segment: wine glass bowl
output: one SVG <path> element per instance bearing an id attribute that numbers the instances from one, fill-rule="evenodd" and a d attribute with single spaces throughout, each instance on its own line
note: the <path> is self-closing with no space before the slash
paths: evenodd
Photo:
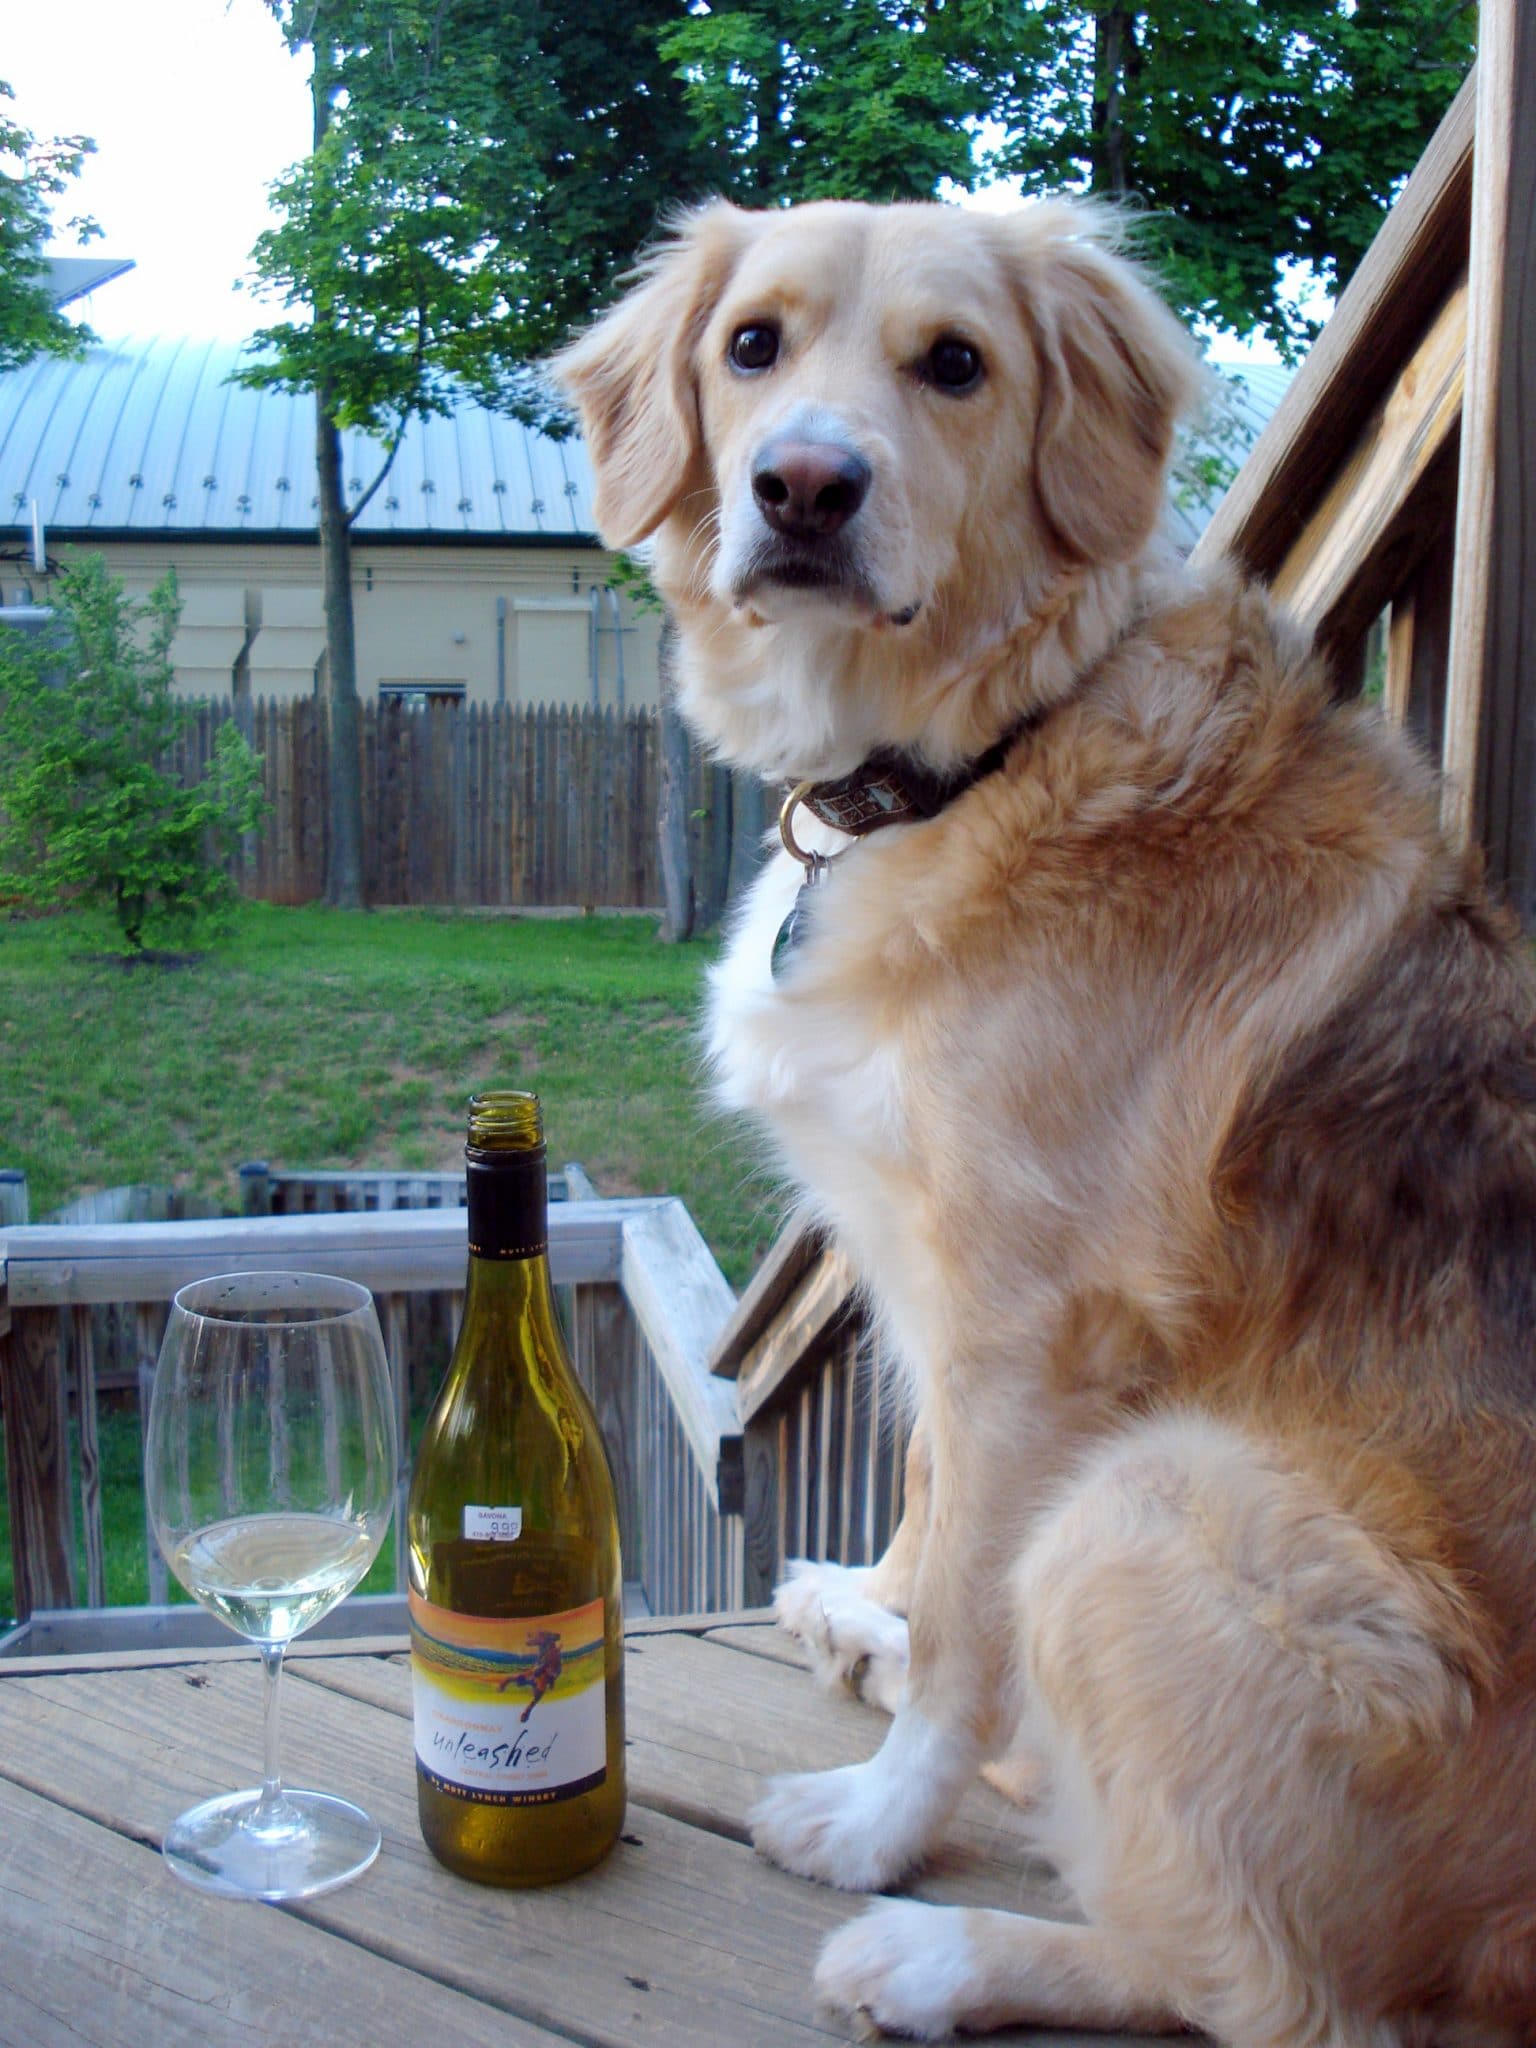
<path id="1" fill-rule="evenodd" d="M 175 1295 L 157 1365 L 146 1438 L 145 1479 L 150 1525 L 173 1573 L 200 1604 L 259 1647 L 266 1675 L 266 1763 L 262 1788 L 210 1800 L 181 1816 L 165 1839 L 165 1859 L 181 1878 L 226 1895 L 276 1900 L 313 1896 L 360 1873 L 378 1854 L 379 1830 L 362 1810 L 330 1795 L 283 1788 L 277 1764 L 278 1679 L 285 1645 L 341 1600 L 366 1574 L 388 1527 L 398 1472 L 394 1405 L 382 1336 L 368 1289 L 335 1277 L 293 1272 L 227 1274 L 193 1282 Z"/>

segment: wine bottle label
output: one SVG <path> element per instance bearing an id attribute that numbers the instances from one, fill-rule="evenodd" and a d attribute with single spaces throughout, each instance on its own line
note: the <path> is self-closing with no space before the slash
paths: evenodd
<path id="1" fill-rule="evenodd" d="M 600 1599 L 564 1613 L 511 1620 L 464 1615 L 436 1605 L 409 1591 L 416 1756 L 420 1770 L 435 1788 L 478 1803 L 517 1806 L 543 1804 L 578 1796 L 603 1783 L 606 1773 L 604 1601 Z"/>
<path id="2" fill-rule="evenodd" d="M 465 1504 L 462 1510 L 461 1533 L 464 1540 L 477 1541 L 513 1542 L 521 1535 L 523 1515 L 521 1507 L 493 1507 Z"/>

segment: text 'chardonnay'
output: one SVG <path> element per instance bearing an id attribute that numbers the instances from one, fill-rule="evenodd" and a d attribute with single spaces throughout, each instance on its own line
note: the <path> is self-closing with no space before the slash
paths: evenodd
<path id="1" fill-rule="evenodd" d="M 409 1595 L 419 1816 L 424 1838 L 437 1858 L 460 1875 L 499 1885 L 533 1885 L 571 1877 L 602 1859 L 620 1832 L 625 1805 L 621 1571 L 614 1491 L 595 1416 L 569 1361 L 556 1319 L 549 1275 L 545 1151 L 539 1102 L 531 1093 L 498 1089 L 472 1098 L 467 1149 L 469 1260 L 463 1319 L 447 1376 L 416 1454 L 408 1511 Z"/>

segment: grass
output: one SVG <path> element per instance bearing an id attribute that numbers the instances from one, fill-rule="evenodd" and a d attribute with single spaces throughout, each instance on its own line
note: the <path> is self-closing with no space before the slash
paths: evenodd
<path id="1" fill-rule="evenodd" d="M 602 1193 L 675 1193 L 683 1198 L 733 1285 L 741 1287 L 778 1226 L 780 1202 L 745 1133 L 707 1109 L 694 1032 L 710 945 L 661 946 L 649 919 L 601 917 L 561 920 L 400 911 L 357 913 L 247 905 L 228 940 L 183 966 L 122 967 L 106 925 L 78 915 L 0 924 L 0 1165 L 26 1171 L 34 1219 L 86 1192 L 132 1182 L 172 1184 L 211 1209 L 238 1209 L 238 1164 L 257 1157 L 277 1168 L 442 1169 L 461 1160 L 466 1096 L 488 1082 L 535 1087 L 543 1099 L 551 1162 L 580 1161 Z M 137 1422 L 131 1410 L 101 1418 L 113 1509 L 108 1554 L 140 1550 L 137 1474 Z M 108 1566 L 113 1602 L 143 1597 L 142 1561 Z M 0 1618 L 10 1611 L 9 1526 L 0 1521 Z"/>

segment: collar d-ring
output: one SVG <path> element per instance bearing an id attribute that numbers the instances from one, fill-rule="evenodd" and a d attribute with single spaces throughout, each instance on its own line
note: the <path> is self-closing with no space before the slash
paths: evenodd
<path id="1" fill-rule="evenodd" d="M 794 836 L 792 821 L 794 811 L 817 785 L 814 778 L 801 782 L 791 789 L 781 805 L 778 822 L 782 842 L 787 852 L 809 872 L 814 868 L 821 857 L 802 848 Z"/>

